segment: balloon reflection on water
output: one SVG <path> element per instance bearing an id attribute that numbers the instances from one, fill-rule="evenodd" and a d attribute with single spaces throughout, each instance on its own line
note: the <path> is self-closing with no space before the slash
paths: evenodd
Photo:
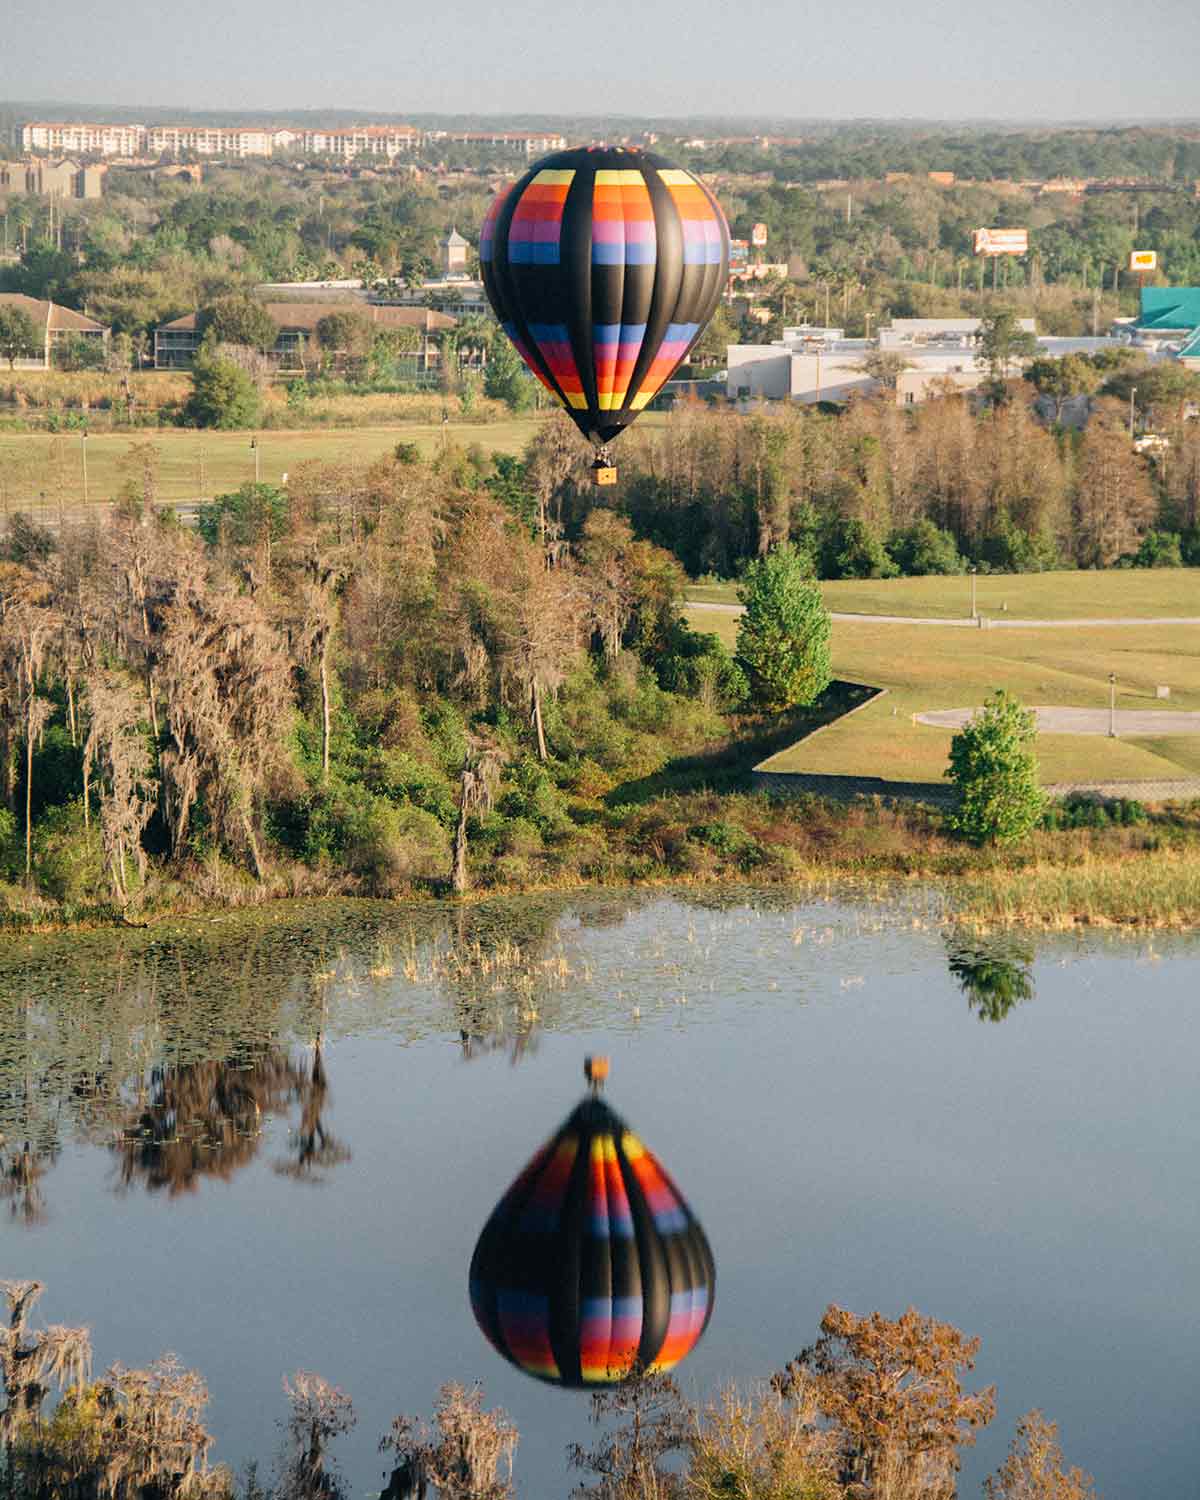
<path id="1" fill-rule="evenodd" d="M 607 1066 L 603 1059 L 588 1060 L 591 1091 L 524 1169 L 492 1213 L 479 1238 L 470 1267 L 470 1298 L 478 1325 L 500 1354 L 527 1374 L 553 1384 L 580 1389 L 616 1384 L 634 1369 L 668 1372 L 695 1347 L 711 1319 L 716 1269 L 707 1237 L 677 1188 L 655 1157 L 598 1094 Z"/>

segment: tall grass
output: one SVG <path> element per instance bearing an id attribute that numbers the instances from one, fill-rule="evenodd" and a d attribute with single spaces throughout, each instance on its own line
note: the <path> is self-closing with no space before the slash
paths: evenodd
<path id="1" fill-rule="evenodd" d="M 958 918 L 994 925 L 1034 925 L 1058 930 L 1084 926 L 1135 926 L 1155 928 L 1190 928 L 1200 923 L 1200 848 L 1147 851 L 1136 857 L 1082 851 L 1071 863 L 1038 862 L 1018 870 L 994 869 L 962 876 L 954 885 L 954 908 Z"/>

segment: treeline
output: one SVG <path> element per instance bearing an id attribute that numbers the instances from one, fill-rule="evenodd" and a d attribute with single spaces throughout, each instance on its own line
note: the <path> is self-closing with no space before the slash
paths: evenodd
<path id="1" fill-rule="evenodd" d="M 892 1500 L 954 1500 L 962 1454 L 996 1415 L 995 1387 L 973 1392 L 964 1386 L 981 1344 L 952 1325 L 909 1309 L 897 1319 L 858 1315 L 831 1304 L 821 1321 L 818 1338 L 777 1373 L 746 1392 L 730 1386 L 702 1407 L 689 1404 L 670 1375 L 635 1369 L 589 1400 L 593 1445 L 567 1445 L 575 1500 Z M 202 1378 L 167 1357 L 144 1370 L 115 1367 L 93 1380 L 88 1329 L 30 1326 L 30 1312 L 44 1288 L 37 1282 L 3 1282 L 8 1317 L 0 1333 L 0 1374 L 6 1406 L 0 1412 L 0 1455 L 11 1500 L 340 1500 L 349 1493 L 330 1450 L 358 1421 L 349 1395 L 308 1370 L 283 1381 L 289 1407 L 281 1453 L 268 1473 L 251 1463 L 240 1480 L 208 1459 L 214 1441 L 203 1420 L 209 1394 Z M 502 1409 L 484 1410 L 482 1388 L 447 1383 L 439 1393 L 431 1423 L 401 1413 L 377 1446 L 383 1461 L 383 1500 L 418 1500 L 432 1490 L 443 1500 L 512 1500 L 519 1432 Z M 1034 1410 L 1019 1419 L 1007 1459 L 984 1483 L 988 1500 L 1091 1500 L 1091 1476 L 1065 1465 L 1056 1426 Z"/>
<path id="2" fill-rule="evenodd" d="M 252 484 L 210 506 L 194 534 L 156 505 L 157 451 L 139 446 L 122 499 L 109 519 L 48 532 L 15 515 L 3 543 L 0 588 L 0 848 L 14 906 L 28 901 L 19 884 L 76 909 L 101 901 L 125 909 L 153 888 L 168 905 L 181 884 L 214 897 L 348 888 L 388 893 L 468 881 L 468 839 L 476 879 L 499 885 L 603 875 L 611 856 L 596 797 L 728 732 L 722 713 L 744 696 L 745 684 L 716 638 L 693 635 L 679 617 L 683 569 L 610 511 L 596 511 L 566 536 L 562 498 L 585 484 L 586 455 L 554 423 L 520 467 L 451 449 L 429 464 L 408 447 L 372 465 L 310 463 L 296 468 L 286 491 Z"/>
<path id="3" fill-rule="evenodd" d="M 853 402 L 841 416 L 784 404 L 749 416 L 695 405 L 677 409 L 667 427 L 631 434 L 624 451 L 619 506 L 639 534 L 674 553 L 691 576 L 735 577 L 748 561 L 789 540 L 808 553 L 816 573 L 829 579 L 966 571 L 1033 571 L 1061 567 L 1200 565 L 1200 424 L 1186 417 L 1187 404 L 1174 398 L 1158 408 L 1159 431 L 1170 443 L 1153 462 L 1135 451 L 1129 439 L 1129 405 L 1115 397 L 1099 398 L 1086 431 L 1061 432 L 1039 423 L 1023 397 L 981 408 L 952 395 L 910 410 L 896 406 L 894 396 Z"/>
<path id="4" fill-rule="evenodd" d="M 993 179 L 1024 180 L 1063 177 L 1156 179 L 1186 183 L 1200 176 L 1200 133 L 1151 127 L 1093 129 L 983 130 L 852 125 L 790 144 L 777 144 L 765 151 L 752 143 L 712 147 L 687 154 L 695 166 L 733 170 L 772 170 L 783 180 L 861 179 L 880 178 L 889 172 L 953 171 L 957 176 L 984 182 Z"/>

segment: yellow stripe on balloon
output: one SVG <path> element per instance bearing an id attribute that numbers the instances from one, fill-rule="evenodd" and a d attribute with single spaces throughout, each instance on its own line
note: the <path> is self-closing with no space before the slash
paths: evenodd
<path id="1" fill-rule="evenodd" d="M 571 183 L 575 175 L 575 170 L 544 169 L 538 172 L 533 180 L 533 184 L 550 185 L 567 185 Z"/>
<path id="2" fill-rule="evenodd" d="M 690 186 L 695 184 L 695 179 L 685 170 L 671 168 L 659 169 L 659 177 L 664 184 L 670 186 Z"/>
<path id="3" fill-rule="evenodd" d="M 642 173 L 637 170 L 608 170 L 603 169 L 595 171 L 595 184 L 601 186 L 644 186 L 644 179 Z"/>

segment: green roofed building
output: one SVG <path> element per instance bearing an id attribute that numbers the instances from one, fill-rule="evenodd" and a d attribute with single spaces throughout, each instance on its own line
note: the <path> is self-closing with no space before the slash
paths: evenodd
<path id="1" fill-rule="evenodd" d="M 1137 331 L 1184 339 L 1183 346 L 1179 351 L 1179 358 L 1190 363 L 1200 360 L 1200 287 L 1143 287 L 1140 292 L 1140 310 L 1136 323 Z"/>

